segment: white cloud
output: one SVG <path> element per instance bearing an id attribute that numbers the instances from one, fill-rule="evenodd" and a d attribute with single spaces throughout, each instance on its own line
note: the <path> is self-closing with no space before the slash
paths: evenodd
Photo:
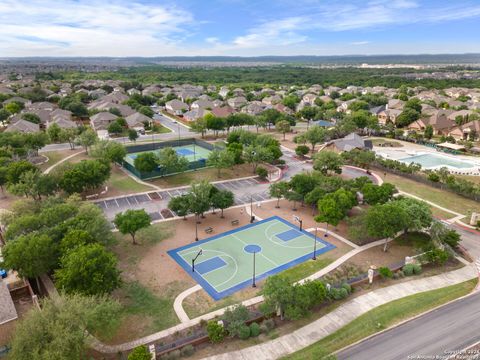
<path id="1" fill-rule="evenodd" d="M 150 56 L 175 51 L 178 43 L 183 41 L 190 33 L 185 29 L 193 24 L 193 15 L 179 8 L 156 5 L 145 5 L 133 2 L 121 1 L 107 3 L 100 0 L 77 1 L 73 0 L 64 0 L 60 2 L 53 0 L 33 0 L 26 3 L 13 0 L 2 0 L 0 4 L 0 53 L 11 56 L 35 55 L 42 56 L 48 55 L 117 56 L 133 55 L 138 56 Z"/>
<path id="2" fill-rule="evenodd" d="M 358 46 L 370 44 L 370 42 L 368 41 L 358 41 L 356 42 L 351 42 L 350 45 Z"/>

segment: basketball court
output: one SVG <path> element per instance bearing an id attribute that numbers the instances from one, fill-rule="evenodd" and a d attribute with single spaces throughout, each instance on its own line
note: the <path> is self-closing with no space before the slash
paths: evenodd
<path id="1" fill-rule="evenodd" d="M 275 216 L 187 245 L 167 252 L 188 274 L 194 278 L 213 299 L 218 300 L 253 284 L 253 274 L 255 270 L 255 281 L 260 280 L 289 268 L 312 258 L 314 251 L 317 256 L 335 248 L 335 246 L 314 235 L 279 217 Z M 194 259 L 194 268 L 191 264 Z"/>

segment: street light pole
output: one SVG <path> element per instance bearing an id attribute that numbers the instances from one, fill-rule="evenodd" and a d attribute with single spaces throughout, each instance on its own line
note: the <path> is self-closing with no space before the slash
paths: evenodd
<path id="1" fill-rule="evenodd" d="M 195 233 L 196 233 L 195 237 L 195 241 L 196 241 L 200 240 L 198 238 L 198 215 L 195 215 Z"/>
<path id="2" fill-rule="evenodd" d="M 315 227 L 314 244 L 313 256 L 312 259 L 315 260 L 316 260 L 316 251 L 317 235 L 317 229 L 318 231 L 317 227 Z"/>
<path id="3" fill-rule="evenodd" d="M 253 223 L 255 218 L 253 214 L 253 197 L 251 194 L 250 199 L 250 213 L 251 217 L 250 219 L 250 223 Z"/>
<path id="4" fill-rule="evenodd" d="M 256 287 L 255 278 L 255 263 L 256 258 L 255 256 L 256 252 L 254 250 L 253 255 L 253 270 L 252 287 L 254 288 Z"/>

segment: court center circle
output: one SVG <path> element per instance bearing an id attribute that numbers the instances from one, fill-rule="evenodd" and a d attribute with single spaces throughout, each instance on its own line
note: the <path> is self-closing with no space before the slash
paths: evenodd
<path id="1" fill-rule="evenodd" d="M 249 244 L 244 247 L 244 251 L 248 253 L 259 253 L 262 249 L 259 245 L 253 244 Z"/>

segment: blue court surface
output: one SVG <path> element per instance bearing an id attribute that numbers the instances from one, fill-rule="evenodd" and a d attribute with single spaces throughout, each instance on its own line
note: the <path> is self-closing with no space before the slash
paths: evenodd
<path id="1" fill-rule="evenodd" d="M 252 284 L 253 272 L 253 259 L 255 256 L 255 280 L 260 280 L 308 260 L 313 257 L 314 241 L 317 256 L 335 248 L 335 246 L 303 230 L 301 231 L 294 225 L 280 217 L 276 216 L 248 225 L 175 249 L 169 250 L 168 253 L 192 278 L 196 280 L 213 299 L 218 300 L 230 295 Z M 201 251 L 195 262 L 195 271 L 192 273 L 192 260 Z"/>

